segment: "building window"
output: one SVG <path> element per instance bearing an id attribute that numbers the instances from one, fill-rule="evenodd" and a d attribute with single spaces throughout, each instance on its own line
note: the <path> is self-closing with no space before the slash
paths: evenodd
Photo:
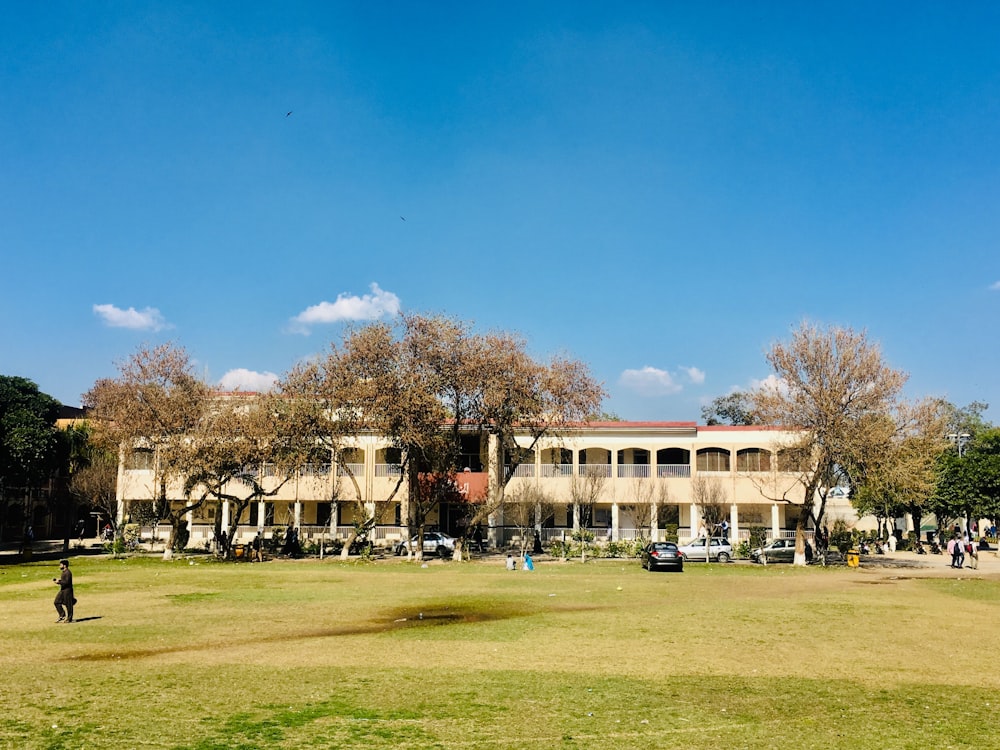
<path id="1" fill-rule="evenodd" d="M 718 448 L 707 448 L 697 451 L 697 470 L 708 472 L 730 472 L 730 455 L 729 451 Z"/>
<path id="2" fill-rule="evenodd" d="M 139 449 L 130 453 L 127 463 L 127 468 L 131 470 L 143 470 L 150 471 L 154 469 L 154 452 L 150 450 Z"/>
<path id="3" fill-rule="evenodd" d="M 771 465 L 771 456 L 769 451 L 756 448 L 737 451 L 737 471 L 744 472 L 763 472 L 770 471 Z"/>

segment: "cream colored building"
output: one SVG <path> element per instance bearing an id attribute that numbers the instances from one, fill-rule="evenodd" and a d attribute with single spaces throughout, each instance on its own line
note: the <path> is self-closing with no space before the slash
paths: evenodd
<path id="1" fill-rule="evenodd" d="M 509 501 L 528 496 L 530 486 L 546 501 L 537 529 L 544 540 L 564 538 L 583 526 L 591 530 L 597 541 L 662 538 L 674 532 L 682 542 L 698 535 L 702 525 L 702 509 L 695 494 L 698 483 L 711 483 L 722 502 L 731 540 L 745 539 L 751 526 L 767 528 L 770 537 L 793 536 L 800 508 L 779 499 L 785 496 L 800 504 L 803 490 L 792 474 L 778 471 L 776 457 L 782 445 L 795 437 L 787 431 L 764 427 L 700 426 L 692 422 L 605 422 L 583 424 L 544 438 L 522 458 L 504 492 Z M 262 529 L 266 536 L 272 527 L 297 526 L 301 539 L 349 535 L 356 503 L 330 500 L 359 493 L 369 509 L 389 497 L 400 478 L 400 452 L 378 436 L 361 436 L 354 440 L 343 461 L 358 484 L 348 480 L 346 468 L 322 464 L 307 466 L 293 478 L 278 477 L 268 465 L 257 468 L 265 488 L 278 493 L 250 507 L 240 520 L 237 541 L 245 541 Z M 138 452 L 121 465 L 118 491 L 122 518 L 127 519 L 133 504 L 153 498 L 153 455 Z M 484 484 L 499 460 L 499 449 L 489 436 L 471 431 L 462 438 L 463 474 Z M 405 486 L 400 489 L 376 527 L 374 542 L 388 545 L 405 537 L 408 511 Z M 210 503 L 189 517 L 192 547 L 211 539 L 216 524 L 231 525 L 229 504 Z M 463 532 L 469 508 L 463 503 L 444 504 L 427 519 L 427 525 L 452 534 Z M 505 546 L 519 532 L 502 507 L 492 515 L 485 533 L 494 546 Z M 827 523 L 843 517 L 852 527 L 859 521 L 846 498 L 829 498 L 827 505 Z M 179 485 L 167 489 L 181 503 Z M 523 436 L 517 442 L 527 449 L 529 439 Z"/>

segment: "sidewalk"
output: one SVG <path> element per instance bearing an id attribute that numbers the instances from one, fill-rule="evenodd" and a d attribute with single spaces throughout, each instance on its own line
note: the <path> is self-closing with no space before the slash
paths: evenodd
<path id="1" fill-rule="evenodd" d="M 913 552 L 898 552 L 882 555 L 861 555 L 860 565 L 861 569 L 897 569 L 918 570 L 929 574 L 953 577 L 965 577 L 979 575 L 1000 576 L 1000 550 L 993 549 L 979 552 L 978 569 L 972 569 L 969 564 L 970 559 L 967 554 L 965 568 L 960 570 L 950 567 L 951 556 L 946 553 L 938 555 L 932 554 L 917 555 Z"/>
<path id="2" fill-rule="evenodd" d="M 83 555 L 97 555 L 105 553 L 102 544 L 94 539 L 85 539 L 82 547 L 77 540 L 71 540 L 68 551 L 64 550 L 63 541 L 59 540 L 38 540 L 32 543 L 30 557 L 21 555 L 19 551 L 21 546 L 19 542 L 10 542 L 0 543 L 0 565 L 10 565 L 24 562 L 57 560 L 63 558 L 70 558 Z"/>

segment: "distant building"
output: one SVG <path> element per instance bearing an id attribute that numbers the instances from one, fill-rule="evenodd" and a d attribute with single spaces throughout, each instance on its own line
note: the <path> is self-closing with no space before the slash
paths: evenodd
<path id="1" fill-rule="evenodd" d="M 542 491 L 548 501 L 537 526 L 543 540 L 568 537 L 578 528 L 590 528 L 597 540 L 661 539 L 668 535 L 686 540 L 698 535 L 703 513 L 693 494 L 700 477 L 720 486 L 731 540 L 747 539 L 750 527 L 764 527 L 769 537 L 794 536 L 800 508 L 774 498 L 789 497 L 801 502 L 803 488 L 795 482 L 795 473 L 780 470 L 780 446 L 793 438 L 795 433 L 762 426 L 700 426 L 693 422 L 616 422 L 583 423 L 542 439 L 533 451 L 526 451 L 505 491 L 513 498 L 529 483 Z M 355 519 L 355 504 L 331 502 L 333 487 L 345 470 L 327 463 L 306 466 L 274 496 L 253 504 L 239 521 L 236 541 L 251 539 L 261 527 L 296 525 L 303 540 L 323 534 L 347 537 Z M 453 534 L 464 533 L 471 503 L 484 491 L 501 457 L 492 436 L 471 430 L 463 436 L 458 484 L 462 499 L 440 505 L 427 520 L 428 526 Z M 401 453 L 386 440 L 366 434 L 353 441 L 343 457 L 367 504 L 387 498 L 400 478 Z M 127 458 L 120 472 L 118 494 L 122 517 L 128 518 L 133 504 L 153 499 L 153 455 L 137 450 Z M 211 539 L 217 521 L 228 527 L 231 523 L 230 503 L 208 503 L 189 518 L 192 546 Z M 405 537 L 408 506 L 404 488 L 374 530 L 374 543 L 388 545 Z M 500 509 L 491 516 L 487 532 L 493 545 L 506 545 L 518 531 Z M 826 503 L 829 523 L 841 517 L 853 526 L 859 520 L 845 497 L 831 496 Z M 266 464 L 257 471 L 266 488 L 275 489 L 282 482 Z M 180 486 L 170 486 L 168 492 L 182 508 Z M 527 446 L 527 436 L 518 441 Z"/>

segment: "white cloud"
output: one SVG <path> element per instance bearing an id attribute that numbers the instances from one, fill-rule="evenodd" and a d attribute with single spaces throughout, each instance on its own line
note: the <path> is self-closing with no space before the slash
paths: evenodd
<path id="1" fill-rule="evenodd" d="M 685 372 L 692 383 L 697 384 L 703 384 L 705 380 L 705 373 L 696 367 L 682 367 L 681 369 Z"/>
<path id="2" fill-rule="evenodd" d="M 158 309 L 148 307 L 140 311 L 132 307 L 124 310 L 112 304 L 94 304 L 93 309 L 94 313 L 104 320 L 106 326 L 125 328 L 136 330 L 148 330 L 157 331 L 170 327 Z"/>
<path id="3" fill-rule="evenodd" d="M 997 281 L 990 285 L 989 289 L 992 291 L 1000 291 L 1000 281 Z"/>
<path id="4" fill-rule="evenodd" d="M 673 377 L 668 371 L 659 369 L 650 366 L 646 366 L 641 369 L 628 369 L 622 372 L 619 381 L 622 385 L 644 396 L 659 396 L 676 394 L 684 388 L 675 381 Z"/>
<path id="5" fill-rule="evenodd" d="M 787 386 L 785 381 L 772 373 L 762 380 L 755 379 L 751 379 L 750 384 L 751 390 L 768 390 L 782 392 L 787 391 Z"/>
<path id="6" fill-rule="evenodd" d="M 324 301 L 309 307 L 292 319 L 293 331 L 308 334 L 310 325 L 361 320 L 375 320 L 385 316 L 395 316 L 400 310 L 400 301 L 397 295 L 381 289 L 376 282 L 370 285 L 371 293 L 359 297 L 343 293 L 339 294 L 335 302 Z"/>
<path id="7" fill-rule="evenodd" d="M 229 371 L 223 375 L 219 382 L 220 389 L 227 391 L 237 391 L 266 392 L 271 390 L 279 378 L 274 372 L 258 372 L 242 368 L 238 368 Z"/>

